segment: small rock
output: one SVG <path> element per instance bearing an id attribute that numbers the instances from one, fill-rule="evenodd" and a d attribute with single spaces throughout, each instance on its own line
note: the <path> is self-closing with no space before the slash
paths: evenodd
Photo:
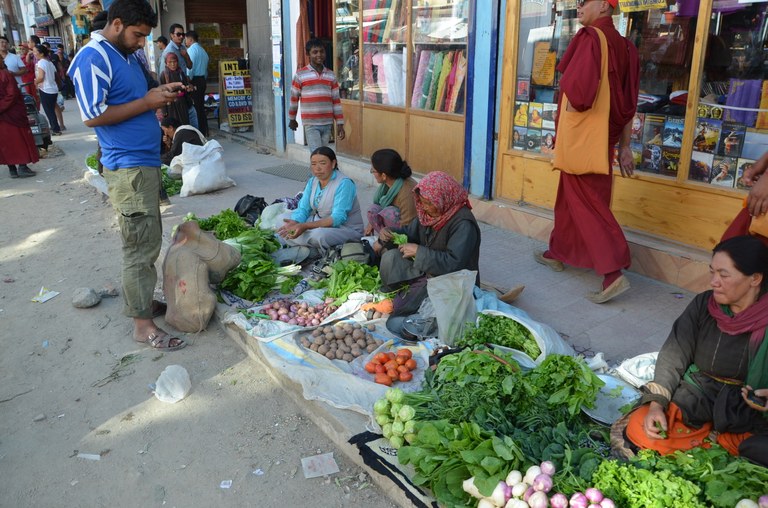
<path id="1" fill-rule="evenodd" d="M 77 308 L 90 308 L 101 302 L 101 296 L 91 288 L 79 288 L 74 291 L 72 302 L 73 306 Z"/>
<path id="2" fill-rule="evenodd" d="M 46 419 L 46 415 L 42 413 L 33 418 L 33 422 L 38 422 L 42 421 Z"/>
<path id="3" fill-rule="evenodd" d="M 114 285 L 110 284 L 106 284 L 103 288 L 99 290 L 99 294 L 102 298 L 107 297 L 115 297 L 119 296 L 119 291 Z"/>

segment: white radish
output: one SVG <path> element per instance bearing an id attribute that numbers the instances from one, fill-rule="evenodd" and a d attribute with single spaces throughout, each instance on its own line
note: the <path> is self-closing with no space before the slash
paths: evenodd
<path id="1" fill-rule="evenodd" d="M 512 490 L 511 491 L 512 497 L 517 498 L 521 498 L 525 493 L 529 487 L 529 485 L 523 482 L 521 482 L 512 486 Z"/>
<path id="2" fill-rule="evenodd" d="M 603 498 L 599 505 L 602 508 L 616 508 L 616 506 L 613 500 L 609 498 Z"/>
<path id="3" fill-rule="evenodd" d="M 595 488 L 587 488 L 584 493 L 587 499 L 593 504 L 599 504 L 602 500 L 604 496 L 601 491 Z"/>
<path id="4" fill-rule="evenodd" d="M 542 473 L 537 475 L 532 485 L 535 491 L 540 491 L 545 493 L 549 492 L 552 488 L 553 484 L 552 479 L 549 475 Z"/>
<path id="5" fill-rule="evenodd" d="M 550 476 L 554 475 L 556 471 L 555 465 L 550 461 L 543 461 L 540 465 L 541 472 Z"/>
<path id="6" fill-rule="evenodd" d="M 547 508 L 549 505 L 549 501 L 545 493 L 540 491 L 537 491 L 532 494 L 528 500 L 528 505 L 532 508 Z"/>
<path id="7" fill-rule="evenodd" d="M 511 496 L 510 492 L 511 488 L 504 482 L 500 481 L 495 488 L 490 497 L 495 506 L 500 507 L 504 507 L 507 502 Z"/>
<path id="8" fill-rule="evenodd" d="M 568 499 L 564 494 L 560 493 L 555 493 L 550 499 L 550 504 L 552 508 L 568 508 L 569 503 Z"/>
<path id="9" fill-rule="evenodd" d="M 526 472 L 525 476 L 524 476 L 523 480 L 530 485 L 532 485 L 535 478 L 540 474 L 541 474 L 541 470 L 539 466 L 531 466 Z"/>
<path id="10" fill-rule="evenodd" d="M 529 508 L 529 504 L 524 501 L 520 499 L 516 499 L 512 498 L 507 503 L 504 508 Z"/>
<path id="11" fill-rule="evenodd" d="M 462 482 L 462 487 L 465 492 L 478 499 L 484 498 L 477 488 L 474 483 L 474 476 Z"/>
<path id="12" fill-rule="evenodd" d="M 736 504 L 735 508 L 759 508 L 759 505 L 755 502 L 749 499 L 742 499 Z"/>
<path id="13" fill-rule="evenodd" d="M 477 508 L 496 508 L 496 506 L 493 502 L 493 501 L 488 498 L 481 498 L 477 506 Z"/>
<path id="14" fill-rule="evenodd" d="M 522 481 L 523 476 L 521 472 L 517 470 L 512 470 L 507 476 L 505 482 L 511 487 L 518 484 Z"/>

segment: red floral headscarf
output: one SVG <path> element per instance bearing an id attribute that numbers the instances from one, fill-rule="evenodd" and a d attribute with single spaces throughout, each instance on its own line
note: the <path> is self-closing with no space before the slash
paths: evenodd
<path id="1" fill-rule="evenodd" d="M 467 191 L 445 172 L 435 171 L 428 174 L 414 187 L 415 203 L 418 219 L 421 225 L 428 227 L 432 227 L 435 231 L 439 231 L 460 209 L 465 206 L 471 209 Z M 426 213 L 418 196 L 426 198 L 437 208 L 440 213 L 439 217 L 432 217 Z"/>

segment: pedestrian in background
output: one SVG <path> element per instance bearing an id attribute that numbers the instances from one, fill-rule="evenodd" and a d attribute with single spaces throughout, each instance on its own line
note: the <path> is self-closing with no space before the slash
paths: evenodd
<path id="1" fill-rule="evenodd" d="M 311 63 L 297 71 L 292 81 L 290 102 L 288 114 L 289 122 L 288 127 L 294 131 L 299 127 L 296 119 L 300 101 L 302 110 L 301 117 L 305 128 L 306 140 L 312 154 L 317 148 L 329 144 L 335 121 L 337 131 L 336 136 L 340 141 L 345 138 L 344 121 L 339 92 L 339 86 L 334 72 L 324 66 L 326 55 L 325 47 L 319 39 L 313 38 L 306 42 L 305 49 Z"/>
<path id="2" fill-rule="evenodd" d="M 153 319 L 165 312 L 165 304 L 153 300 L 157 276 L 154 264 L 159 254 L 162 240 L 162 227 L 159 202 L 161 184 L 160 167 L 160 127 L 153 111 L 175 100 L 182 83 L 170 83 L 147 91 L 145 72 L 133 53 L 144 46 L 146 38 L 157 23 L 157 15 L 145 0 L 117 0 L 110 6 L 107 26 L 100 32 L 93 32 L 90 42 L 77 54 L 68 72 L 75 85 L 76 96 L 85 126 L 94 127 L 102 149 L 102 162 L 110 200 L 117 213 L 123 244 L 122 286 L 125 300 L 124 313 L 134 320 L 133 339 L 161 351 L 173 351 L 187 346 L 184 341 L 169 334 L 157 326 Z"/>
<path id="3" fill-rule="evenodd" d="M 554 212 L 554 228 L 550 237 L 548 251 L 535 253 L 536 261 L 556 271 L 562 271 L 565 264 L 594 270 L 603 277 L 602 289 L 586 296 L 594 303 L 604 303 L 626 291 L 630 285 L 622 271 L 630 266 L 630 251 L 625 237 L 610 208 L 613 176 L 611 166 L 613 147 L 619 142 L 619 161 L 622 177 L 632 176 L 634 169 L 634 160 L 629 144 L 632 120 L 636 110 L 639 87 L 639 61 L 636 48 L 616 30 L 611 16 L 619 0 L 577 0 L 577 16 L 583 26 L 570 43 L 557 69 L 561 72 L 560 89 L 568 98 L 568 111 L 584 112 L 592 108 L 600 86 L 602 49 L 597 29 L 603 33 L 607 42 L 610 98 L 610 112 L 608 122 L 608 174 L 591 174 L 575 175 L 561 171 Z M 555 153 L 562 148 L 556 135 Z"/>
<path id="4" fill-rule="evenodd" d="M 154 73 L 155 72 L 158 78 L 162 70 L 162 55 L 164 51 L 168 44 L 168 39 L 164 36 L 159 36 L 155 42 L 160 51 L 160 55 L 157 59 Z"/>
<path id="5" fill-rule="evenodd" d="M 37 45 L 33 51 L 35 57 L 37 61 L 35 82 L 39 92 L 43 109 L 51 127 L 52 134 L 57 136 L 62 134 L 62 129 L 57 118 L 56 109 L 58 94 L 59 90 L 55 80 L 56 73 L 56 69 L 49 59 L 49 51 L 44 45 Z"/>
<path id="6" fill-rule="evenodd" d="M 198 128 L 205 136 L 209 136 L 206 112 L 204 107 L 207 84 L 207 77 L 209 57 L 204 48 L 199 44 L 197 31 L 192 30 L 187 31 L 185 40 L 188 54 L 192 62 L 192 65 L 188 72 L 193 89 L 191 95 L 197 115 L 198 124 Z"/>
<path id="7" fill-rule="evenodd" d="M 26 110 L 20 90 L 14 78 L 6 68 L 4 60 L 0 60 L 0 140 L 0 164 L 8 165 L 11 178 L 35 176 L 35 172 L 29 169 L 28 164 L 37 162 L 39 158 L 38 150 L 31 132 Z"/>
<path id="8" fill-rule="evenodd" d="M 170 26 L 169 31 L 170 39 L 167 45 L 164 49 L 161 55 L 161 65 L 159 75 L 163 72 L 166 63 L 164 58 L 170 53 L 175 53 L 178 59 L 180 67 L 183 71 L 192 67 L 192 63 L 184 45 L 184 40 L 185 34 L 183 26 L 177 23 L 175 23 Z"/>
<path id="9" fill-rule="evenodd" d="M 26 67 L 24 61 L 17 55 L 10 52 L 10 41 L 4 36 L 0 36 L 0 57 L 4 62 L 6 70 L 14 77 L 18 85 L 21 86 L 22 78 L 26 72 Z"/>

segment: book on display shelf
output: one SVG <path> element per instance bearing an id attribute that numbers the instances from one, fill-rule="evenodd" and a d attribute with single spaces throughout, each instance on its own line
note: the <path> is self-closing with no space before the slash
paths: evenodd
<path id="1" fill-rule="evenodd" d="M 666 148 L 679 148 L 682 146 L 682 142 L 684 127 L 684 117 L 666 116 L 666 120 L 664 125 L 662 145 Z"/>
<path id="2" fill-rule="evenodd" d="M 715 156 L 713 162 L 710 175 L 709 183 L 716 186 L 733 188 L 735 183 L 737 164 L 737 158 L 725 156 Z"/>
<path id="3" fill-rule="evenodd" d="M 720 138 L 722 121 L 710 118 L 705 118 L 699 117 L 697 120 L 693 144 L 693 149 L 696 151 L 710 153 L 716 153 L 718 143 Z"/>
<path id="4" fill-rule="evenodd" d="M 550 155 L 554 154 L 554 143 L 555 131 L 551 130 L 541 130 L 541 153 Z"/>
<path id="5" fill-rule="evenodd" d="M 630 138 L 631 142 L 642 143 L 643 139 L 643 131 L 645 115 L 644 113 L 636 113 L 632 121 L 631 134 Z"/>
<path id="6" fill-rule="evenodd" d="M 542 127 L 542 111 L 543 105 L 539 102 L 529 102 L 528 123 L 528 128 L 541 129 Z"/>
<path id="7" fill-rule="evenodd" d="M 542 131 L 539 129 L 528 128 L 526 136 L 526 150 L 533 152 L 541 152 Z"/>
<path id="8" fill-rule="evenodd" d="M 750 189 L 743 181 L 743 174 L 745 170 L 750 168 L 756 161 L 751 159 L 739 158 L 736 165 L 737 169 L 736 172 L 736 188 L 741 189 Z"/>
<path id="9" fill-rule="evenodd" d="M 721 133 L 716 152 L 719 155 L 723 156 L 740 157 L 744 142 L 746 130 L 745 125 L 725 120 L 722 122 Z"/>
<path id="10" fill-rule="evenodd" d="M 661 174 L 668 176 L 676 176 L 679 168 L 680 156 L 680 148 L 669 148 L 663 147 L 662 151 Z"/>
<path id="11" fill-rule="evenodd" d="M 713 162 L 713 154 L 704 152 L 693 151 L 691 161 L 688 178 L 690 180 L 708 183 L 710 178 Z"/>
<path id="12" fill-rule="evenodd" d="M 661 145 L 666 117 L 665 115 L 651 114 L 645 114 L 643 133 L 643 144 Z"/>
<path id="13" fill-rule="evenodd" d="M 661 173 L 662 167 L 662 149 L 661 145 L 649 143 L 646 143 L 643 147 L 641 169 L 645 171 L 658 174 Z"/>
<path id="14" fill-rule="evenodd" d="M 542 129 L 555 130 L 555 120 L 557 112 L 557 103 L 544 103 L 542 111 Z"/>
<path id="15" fill-rule="evenodd" d="M 526 148 L 527 127 L 523 127 L 515 126 L 513 132 L 513 148 L 521 150 L 527 149 Z"/>

